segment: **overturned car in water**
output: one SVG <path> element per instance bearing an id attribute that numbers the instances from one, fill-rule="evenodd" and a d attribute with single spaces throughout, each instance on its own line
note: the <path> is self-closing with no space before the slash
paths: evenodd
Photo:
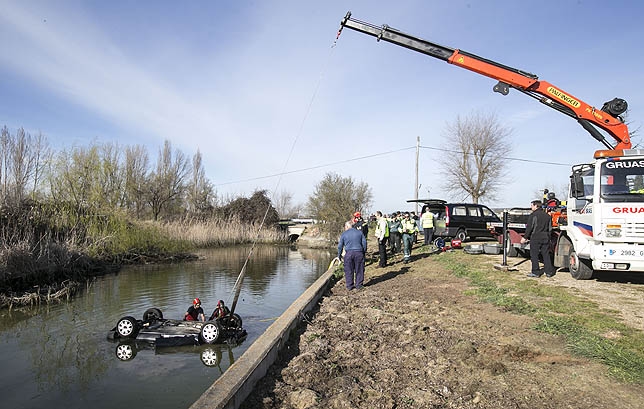
<path id="1" fill-rule="evenodd" d="M 144 312 L 141 321 L 131 316 L 126 316 L 119 319 L 116 325 L 108 334 L 108 340 L 129 340 L 144 341 L 152 344 L 156 347 L 224 343 L 239 343 L 246 337 L 247 333 L 242 327 L 242 319 L 238 314 L 232 313 L 205 322 L 164 319 L 161 309 L 151 308 Z"/>

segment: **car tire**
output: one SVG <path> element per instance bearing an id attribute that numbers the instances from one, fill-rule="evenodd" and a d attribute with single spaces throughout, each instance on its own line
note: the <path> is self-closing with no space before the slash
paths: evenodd
<path id="1" fill-rule="evenodd" d="M 593 274 L 593 270 L 589 264 L 590 263 L 586 260 L 579 258 L 575 250 L 572 247 L 569 254 L 569 270 L 572 277 L 577 280 L 587 280 L 592 278 Z"/>
<path id="2" fill-rule="evenodd" d="M 203 364 L 208 367 L 214 367 L 219 365 L 221 361 L 222 355 L 221 350 L 217 347 L 208 346 L 203 349 L 200 354 L 200 357 Z"/>
<path id="3" fill-rule="evenodd" d="M 133 359 L 136 355 L 137 350 L 133 345 L 129 344 L 118 344 L 115 351 L 116 356 L 119 360 L 124 361 L 128 361 Z"/>
<path id="4" fill-rule="evenodd" d="M 122 317 L 118 322 L 116 326 L 116 331 L 119 337 L 126 338 L 135 338 L 138 332 L 139 328 L 138 322 L 135 318 L 130 316 Z"/>
<path id="5" fill-rule="evenodd" d="M 467 237 L 467 233 L 465 229 L 459 229 L 456 234 L 455 237 L 455 238 L 460 240 L 464 243 Z"/>
<path id="6" fill-rule="evenodd" d="M 143 321 L 154 321 L 163 319 L 163 315 L 161 310 L 157 308 L 151 308 L 147 310 L 146 310 L 143 315 Z"/>
<path id="7" fill-rule="evenodd" d="M 226 328 L 241 329 L 242 327 L 242 319 L 238 314 L 234 313 L 233 313 L 220 318 L 220 322 L 223 327 Z"/>
<path id="8" fill-rule="evenodd" d="M 211 344 L 216 343 L 221 335 L 222 331 L 221 325 L 216 321 L 207 321 L 203 326 L 199 334 L 199 338 L 202 343 Z"/>

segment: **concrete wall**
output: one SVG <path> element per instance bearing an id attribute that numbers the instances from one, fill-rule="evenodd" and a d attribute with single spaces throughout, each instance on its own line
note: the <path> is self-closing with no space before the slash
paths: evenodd
<path id="1" fill-rule="evenodd" d="M 237 409 L 253 389 L 257 381 L 264 377 L 269 367 L 276 361 L 279 352 L 286 343 L 292 330 L 300 323 L 304 314 L 312 310 L 316 305 L 328 287 L 332 277 L 332 272 L 337 259 L 331 262 L 328 270 L 297 299 L 249 348 L 241 357 L 228 368 L 224 374 L 215 381 L 190 408 L 193 409 L 201 408 L 214 409 Z"/>

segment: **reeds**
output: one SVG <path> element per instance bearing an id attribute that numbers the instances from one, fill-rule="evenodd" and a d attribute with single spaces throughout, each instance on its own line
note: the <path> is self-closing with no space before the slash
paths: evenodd
<path id="1" fill-rule="evenodd" d="M 256 242 L 261 243 L 283 243 L 288 242 L 287 232 L 273 227 L 264 227 L 260 229 L 259 224 L 250 224 L 242 223 L 235 219 L 229 220 L 216 219 L 207 221 L 185 220 L 174 222 L 165 223 L 161 227 L 171 240 L 184 241 L 197 248 L 220 247 L 239 244 Z"/>

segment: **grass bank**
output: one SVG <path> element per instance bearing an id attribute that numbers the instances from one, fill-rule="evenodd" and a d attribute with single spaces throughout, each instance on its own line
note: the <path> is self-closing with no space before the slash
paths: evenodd
<path id="1" fill-rule="evenodd" d="M 611 375 L 624 382 L 644 384 L 644 334 L 640 331 L 623 324 L 612 311 L 601 310 L 597 304 L 584 298 L 572 294 L 564 288 L 540 285 L 538 280 L 518 280 L 511 274 L 491 268 L 486 259 L 460 252 L 443 254 L 435 259 L 455 275 L 469 280 L 473 288 L 470 292 L 484 302 L 491 303 L 514 313 L 528 315 L 535 318 L 535 330 L 560 336 L 564 339 L 569 350 L 575 354 L 605 364 L 609 369 Z"/>

